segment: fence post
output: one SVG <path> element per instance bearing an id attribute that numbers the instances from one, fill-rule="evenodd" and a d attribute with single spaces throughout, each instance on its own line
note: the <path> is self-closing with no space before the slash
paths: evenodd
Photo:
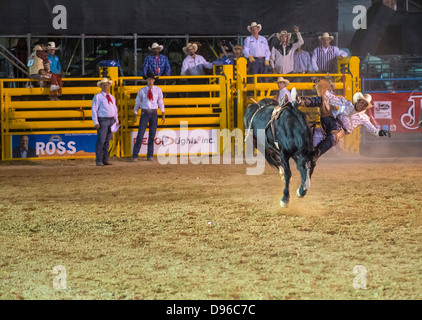
<path id="1" fill-rule="evenodd" d="M 244 113 L 246 108 L 247 96 L 247 91 L 246 87 L 247 83 L 247 61 L 244 57 L 237 59 L 236 68 L 236 73 L 237 105 L 237 126 L 243 133 L 245 129 L 244 126 Z"/>

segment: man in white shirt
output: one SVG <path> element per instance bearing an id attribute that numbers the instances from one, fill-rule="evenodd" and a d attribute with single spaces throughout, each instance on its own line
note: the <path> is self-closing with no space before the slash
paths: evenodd
<path id="1" fill-rule="evenodd" d="M 109 158 L 109 143 L 113 136 L 111 129 L 112 125 L 119 123 L 118 116 L 118 110 L 115 102 L 115 98 L 109 93 L 112 81 L 107 78 L 103 78 L 101 81 L 97 82 L 97 86 L 101 88 L 101 92 L 95 95 L 92 102 L 92 119 L 97 130 L 96 155 L 96 166 L 110 165 Z"/>
<path id="2" fill-rule="evenodd" d="M 213 66 L 212 63 L 206 61 L 204 57 L 195 53 L 198 49 L 198 45 L 195 43 L 188 43 L 186 47 L 183 48 L 184 53 L 187 55 L 182 64 L 181 75 L 205 75 L 203 68 L 212 69 Z"/>
<path id="3" fill-rule="evenodd" d="M 244 44 L 243 52 L 245 57 L 249 60 L 248 67 L 248 74 L 266 74 L 269 63 L 271 53 L 269 47 L 268 42 L 264 36 L 258 35 L 262 28 L 261 24 L 257 24 L 256 22 L 252 22 L 247 28 L 251 35 L 246 38 Z"/>
<path id="4" fill-rule="evenodd" d="M 322 36 L 319 36 L 320 46 L 314 49 L 312 56 L 312 67 L 316 73 L 333 73 L 337 72 L 337 68 L 336 61 L 348 56 L 348 54 L 344 51 L 335 46 L 331 46 L 330 44 L 334 37 L 329 35 L 326 31 Z"/>
<path id="5" fill-rule="evenodd" d="M 149 123 L 149 130 L 147 154 L 147 161 L 152 161 L 154 149 L 154 141 L 156 133 L 158 120 L 157 109 L 160 108 L 162 115 L 162 123 L 165 123 L 165 112 L 163 100 L 163 94 L 161 89 L 153 84 L 159 78 L 150 73 L 143 76 L 147 81 L 147 85 L 139 90 L 136 98 L 134 110 L 135 116 L 137 117 L 139 109 L 141 109 L 141 119 L 140 117 L 138 132 L 135 144 L 133 148 L 132 157 L 132 161 L 137 161 L 143 140 L 143 136 Z"/>
<path id="6" fill-rule="evenodd" d="M 272 98 L 275 100 L 279 102 L 279 104 L 286 94 L 287 95 L 288 101 L 291 102 L 292 102 L 291 94 L 289 90 L 286 88 L 288 87 L 290 83 L 289 80 L 282 78 L 284 77 L 280 77 L 277 79 L 277 83 L 279 88 L 279 92 Z"/>
<path id="7" fill-rule="evenodd" d="M 290 43 L 291 34 L 284 30 L 277 34 L 277 37 L 281 42 L 275 46 L 271 49 L 270 64 L 274 74 L 286 74 L 292 72 L 294 69 L 294 56 L 295 52 L 298 48 L 304 44 L 303 39 L 299 31 L 299 27 L 296 25 L 293 29 L 297 36 L 298 41 L 294 43 Z"/>

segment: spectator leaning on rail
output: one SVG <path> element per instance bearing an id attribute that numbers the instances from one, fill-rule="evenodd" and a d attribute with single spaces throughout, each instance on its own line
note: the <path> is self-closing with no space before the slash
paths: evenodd
<path id="1" fill-rule="evenodd" d="M 291 33 L 288 33 L 285 29 L 276 35 L 280 42 L 271 49 L 270 64 L 274 73 L 279 74 L 286 74 L 292 72 L 294 69 L 294 55 L 297 48 L 301 46 L 304 42 L 299 30 L 299 26 L 294 26 L 294 31 L 297 35 L 298 41 L 294 43 L 290 43 Z"/>
<path id="2" fill-rule="evenodd" d="M 55 46 L 55 42 L 48 42 L 47 49 L 48 54 L 47 57 L 49 61 L 50 66 L 50 70 L 52 74 L 51 78 L 50 95 L 50 100 L 59 100 L 58 98 L 61 94 L 62 83 L 61 76 L 61 65 L 58 57 L 55 55 L 55 51 L 59 49 Z"/>
<path id="3" fill-rule="evenodd" d="M 334 37 L 329 35 L 326 31 L 323 35 L 318 37 L 321 44 L 320 46 L 314 49 L 312 56 L 312 66 L 315 72 L 320 73 L 333 73 L 337 72 L 337 68 L 336 59 L 341 59 L 349 55 L 344 51 L 335 46 L 329 45 L 334 38 Z"/>
<path id="4" fill-rule="evenodd" d="M 252 22 L 247 28 L 251 35 L 246 38 L 244 44 L 243 52 L 244 56 L 249 60 L 248 67 L 248 74 L 267 74 L 267 68 L 269 65 L 270 55 L 271 55 L 269 47 L 268 42 L 265 37 L 258 34 L 262 29 L 262 25 L 255 22 Z"/>
<path id="5" fill-rule="evenodd" d="M 302 46 L 299 46 L 296 51 L 294 55 L 294 73 L 313 73 L 311 59 L 309 52 L 302 50 Z"/>
<path id="6" fill-rule="evenodd" d="M 164 55 L 160 53 L 163 49 L 163 46 L 157 43 L 153 43 L 151 47 L 147 48 L 151 51 L 151 54 L 146 57 L 143 66 L 143 74 L 146 75 L 150 73 L 154 74 L 156 76 L 169 76 L 171 73 L 171 69 L 168 58 Z"/>
<path id="7" fill-rule="evenodd" d="M 37 44 L 34 48 L 31 54 L 28 59 L 29 74 L 29 78 L 41 80 L 39 81 L 40 87 L 44 87 L 44 81 L 51 79 L 52 74 L 50 70 L 50 64 L 48 59 L 46 49 L 47 51 L 47 46 L 44 44 Z"/>
<path id="8" fill-rule="evenodd" d="M 189 43 L 182 49 L 187 56 L 183 62 L 181 71 L 181 75 L 205 75 L 203 68 L 212 69 L 213 67 L 212 63 L 206 61 L 204 57 L 195 53 L 198 49 L 198 45 L 195 43 Z"/>
<path id="9" fill-rule="evenodd" d="M 239 59 L 241 57 L 243 57 L 243 48 L 242 46 L 237 44 L 233 48 L 233 60 L 235 61 Z"/>
<path id="10" fill-rule="evenodd" d="M 136 118 L 140 108 L 141 110 L 141 119 L 140 117 L 138 132 L 135 144 L 133 148 L 132 157 L 132 161 L 137 161 L 144 135 L 149 122 L 148 150 L 147 148 L 147 161 L 152 161 L 154 149 L 154 141 L 156 133 L 158 120 L 157 109 L 160 108 L 162 115 L 162 123 L 165 123 L 165 109 L 163 101 L 163 94 L 161 89 L 153 84 L 159 78 L 150 73 L 143 76 L 147 81 L 147 85 L 139 90 L 136 98 L 134 110 L 135 116 Z"/>
<path id="11" fill-rule="evenodd" d="M 109 143 L 113 136 L 112 128 L 113 124 L 119 124 L 118 115 L 118 110 L 115 102 L 115 98 L 109 93 L 112 81 L 107 78 L 103 78 L 101 81 L 97 82 L 97 86 L 101 88 L 101 92 L 95 95 L 92 102 L 92 119 L 97 130 L 96 155 L 96 166 L 110 165 L 109 158 Z"/>

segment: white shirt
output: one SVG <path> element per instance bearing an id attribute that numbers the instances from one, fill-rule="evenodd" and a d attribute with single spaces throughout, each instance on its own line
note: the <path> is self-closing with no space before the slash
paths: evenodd
<path id="1" fill-rule="evenodd" d="M 348 101 L 343 97 L 339 97 L 331 93 L 327 90 L 324 95 L 330 107 L 334 107 L 339 109 L 338 113 L 336 117 L 341 121 L 348 134 L 349 134 L 357 127 L 363 125 L 367 131 L 378 137 L 379 130 L 373 125 L 365 111 L 357 112 L 352 102 Z"/>
<path id="2" fill-rule="evenodd" d="M 193 59 L 190 55 L 185 58 L 182 65 L 181 75 L 203 75 L 205 74 L 203 70 L 204 67 L 208 69 L 211 69 L 213 65 L 205 60 L 203 56 L 196 54 L 194 58 Z"/>
<path id="3" fill-rule="evenodd" d="M 287 95 L 288 97 L 288 101 L 291 102 L 292 102 L 291 94 L 289 90 L 286 88 L 284 88 L 279 91 L 279 97 L 278 102 L 280 102 L 280 100 L 285 96 L 283 95 Z"/>
<path id="4" fill-rule="evenodd" d="M 328 46 L 327 48 L 323 46 L 322 46 L 315 48 L 312 55 L 312 66 L 315 72 L 319 72 L 319 68 L 317 64 L 318 55 L 318 51 L 321 49 L 325 56 L 329 51 L 333 50 L 333 53 L 334 57 L 338 57 L 341 56 L 346 57 L 349 55 L 344 51 L 339 49 L 338 47 L 334 46 Z"/>
<path id="5" fill-rule="evenodd" d="M 92 106 L 91 110 L 92 114 L 92 119 L 95 125 L 99 124 L 98 118 L 102 117 L 106 118 L 110 118 L 114 117 L 118 124 L 118 110 L 115 102 L 115 98 L 110 94 L 108 94 L 113 102 L 110 104 L 106 97 L 108 95 L 102 91 L 95 95 L 92 101 Z"/>
<path id="6" fill-rule="evenodd" d="M 151 101 L 149 100 L 147 94 L 148 96 L 149 87 L 145 86 L 138 91 L 135 102 L 134 113 L 137 114 L 139 109 L 140 108 L 146 110 L 157 110 L 158 106 L 163 114 L 164 112 L 163 94 L 161 88 L 154 86 L 152 88 L 153 100 Z"/>
<path id="7" fill-rule="evenodd" d="M 292 44 L 289 52 L 287 52 L 288 47 L 280 45 L 280 49 L 283 50 L 283 54 L 280 53 L 276 47 L 271 48 L 270 64 L 273 69 L 275 69 L 276 73 L 281 74 L 286 74 L 292 72 L 294 69 L 294 54 L 298 47 L 303 46 L 304 41 L 299 31 L 296 34 L 298 38 L 298 42 Z"/>
<path id="8" fill-rule="evenodd" d="M 243 52 L 245 57 L 248 58 L 250 54 L 251 55 L 255 58 L 265 58 L 265 60 L 270 60 L 271 51 L 270 53 L 268 42 L 265 37 L 259 35 L 257 40 L 253 35 L 251 35 L 245 39 Z"/>

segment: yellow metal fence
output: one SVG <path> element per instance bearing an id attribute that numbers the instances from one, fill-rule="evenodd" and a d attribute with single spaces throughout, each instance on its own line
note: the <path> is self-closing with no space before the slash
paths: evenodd
<path id="1" fill-rule="evenodd" d="M 0 79 L 1 115 L 1 155 L 3 160 L 14 159 L 12 147 L 16 147 L 19 136 L 46 136 L 45 141 L 37 143 L 37 151 L 44 158 L 57 158 L 94 157 L 92 150 L 96 133 L 91 118 L 92 97 L 101 90 L 95 85 L 101 78 L 64 78 L 61 101 L 48 101 L 49 89 L 37 87 L 37 81 L 26 79 Z M 206 76 L 176 76 L 160 77 L 158 86 L 163 90 L 166 115 L 165 124 L 158 123 L 158 130 L 180 130 L 180 123 L 187 123 L 190 129 L 196 128 L 207 129 L 225 129 L 232 130 L 238 128 L 244 132 L 243 115 L 249 103 L 273 96 L 278 89 L 275 79 L 279 76 L 287 77 L 291 82 L 288 89 L 295 87 L 299 93 L 314 89 L 310 77 L 323 75 L 298 74 L 278 75 L 247 75 L 247 60 L 242 58 L 234 65 L 214 66 L 214 75 Z M 111 147 L 111 154 L 120 157 L 131 157 L 133 142 L 139 123 L 139 118 L 134 115 L 135 98 L 140 88 L 146 85 L 141 77 L 118 77 L 117 68 L 108 68 L 110 78 L 113 80 L 112 94 L 116 97 L 121 127 L 114 135 Z M 335 91 L 351 100 L 354 93 L 360 90 L 359 69 L 359 59 L 355 57 L 339 60 L 339 69 L 346 72 L 330 75 L 334 80 Z M 80 150 L 76 152 L 70 143 L 68 149 L 63 135 L 71 136 L 90 143 L 90 152 Z M 360 137 L 357 129 L 355 134 L 346 137 L 342 146 L 347 152 L 358 153 Z M 304 112 L 317 114 L 318 110 L 303 110 Z M 229 146 L 223 144 L 219 146 L 221 152 Z"/>

